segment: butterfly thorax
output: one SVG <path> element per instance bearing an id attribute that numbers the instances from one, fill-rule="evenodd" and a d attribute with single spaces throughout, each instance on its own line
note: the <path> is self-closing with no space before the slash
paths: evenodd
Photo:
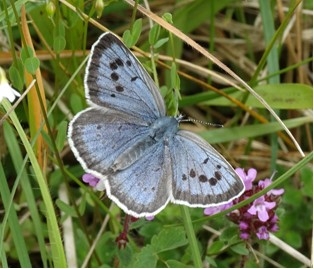
<path id="1" fill-rule="evenodd" d="M 178 130 L 178 122 L 177 118 L 164 116 L 155 120 L 151 125 L 150 128 L 150 136 L 156 141 L 158 141 L 162 139 L 165 143 L 168 143 L 169 139 L 172 139 L 177 132 Z"/>
<path id="2" fill-rule="evenodd" d="M 149 131 L 146 136 L 144 135 L 125 151 L 120 155 L 116 159 L 109 170 L 112 172 L 120 171 L 125 169 L 134 163 L 144 155 L 145 155 L 147 151 L 154 145 L 159 143 L 163 143 L 164 145 L 168 145 L 169 141 L 173 139 L 175 135 L 178 130 L 178 125 L 179 123 L 177 119 L 173 117 L 162 117 L 157 119 L 148 127 Z"/>

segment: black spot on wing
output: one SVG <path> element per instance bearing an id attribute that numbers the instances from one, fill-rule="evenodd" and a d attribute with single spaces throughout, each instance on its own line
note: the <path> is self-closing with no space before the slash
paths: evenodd
<path id="1" fill-rule="evenodd" d="M 121 85 L 117 85 L 116 87 L 116 91 L 119 92 L 123 92 L 124 90 L 124 89 Z"/>
<path id="2" fill-rule="evenodd" d="M 122 62 L 121 58 L 117 58 L 116 60 L 115 58 L 115 62 L 118 66 L 123 67 L 124 65 L 123 60 Z"/>
<path id="3" fill-rule="evenodd" d="M 118 69 L 118 64 L 117 66 L 116 62 L 111 62 L 110 61 L 109 66 L 111 70 L 115 70 Z"/>
<path id="4" fill-rule="evenodd" d="M 213 177 L 212 176 L 209 180 L 209 184 L 212 186 L 215 186 L 217 183 L 217 179 Z"/>
<path id="5" fill-rule="evenodd" d="M 201 175 L 198 177 L 200 182 L 204 183 L 208 181 L 208 179 L 206 175 Z"/>
<path id="6" fill-rule="evenodd" d="M 115 72 L 112 72 L 111 74 L 111 78 L 113 81 L 117 81 L 119 79 L 119 75 Z"/>
<path id="7" fill-rule="evenodd" d="M 207 164 L 207 163 L 209 159 L 209 157 L 207 157 L 203 162 L 203 164 Z"/>
<path id="8" fill-rule="evenodd" d="M 191 176 L 189 177 L 195 178 L 196 174 L 195 170 L 193 169 L 191 169 L 189 175 Z"/>
<path id="9" fill-rule="evenodd" d="M 222 179 L 222 175 L 221 172 L 217 171 L 215 171 L 214 176 L 215 174 L 215 178 L 218 180 L 221 180 Z"/>

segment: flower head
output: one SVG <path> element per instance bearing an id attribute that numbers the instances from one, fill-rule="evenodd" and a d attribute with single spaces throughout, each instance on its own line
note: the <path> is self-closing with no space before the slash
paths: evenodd
<path id="1" fill-rule="evenodd" d="M 5 72 L 0 66 L 0 102 L 1 102 L 3 98 L 7 98 L 11 103 L 15 100 L 16 97 L 20 97 L 21 96 L 19 92 L 16 91 L 10 86 L 5 74 Z"/>
<path id="2" fill-rule="evenodd" d="M 226 216 L 233 222 L 239 225 L 240 234 L 240 238 L 244 240 L 249 240 L 252 236 L 256 236 L 260 240 L 269 240 L 269 232 L 274 232 L 278 231 L 278 218 L 275 212 L 280 196 L 284 193 L 284 189 L 272 189 L 264 195 L 256 199 L 252 202 L 243 207 L 231 212 Z M 271 179 L 260 180 L 257 184 L 253 184 L 257 174 L 257 172 L 254 168 L 249 169 L 247 173 L 241 168 L 237 168 L 236 171 L 243 181 L 245 186 L 245 192 L 240 197 L 225 205 L 214 207 L 209 207 L 204 210 L 204 215 L 211 215 L 230 207 L 246 199 L 259 192 L 271 184 Z"/>

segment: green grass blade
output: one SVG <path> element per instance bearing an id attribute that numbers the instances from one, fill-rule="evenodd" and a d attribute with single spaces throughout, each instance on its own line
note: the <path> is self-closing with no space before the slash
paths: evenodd
<path id="1" fill-rule="evenodd" d="M 8 211 L 8 222 L 11 233 L 19 260 L 21 267 L 31 267 L 30 259 L 27 248 L 19 222 L 16 211 L 15 212 L 14 207 L 10 206 L 10 191 L 7 179 L 4 172 L 4 169 L 0 161 L 0 192 L 5 211 Z M 1 254 L 3 252 L 4 246 L 4 242 L 2 239 L 0 243 Z M 1 238 L 3 238 L 3 234 L 6 227 L 2 227 L 2 231 Z"/>
<path id="2" fill-rule="evenodd" d="M 48 230 L 53 262 L 55 267 L 66 267 L 66 262 L 64 250 L 62 243 L 60 232 L 52 200 L 50 194 L 48 186 L 43 174 L 38 163 L 32 148 L 22 127 L 14 111 L 11 112 L 10 117 L 20 137 L 29 157 L 31 164 L 41 192 L 46 211 Z M 9 111 L 12 107 L 8 101 L 5 99 L 1 102 L 6 111 Z"/>
<path id="3" fill-rule="evenodd" d="M 28 175 L 24 168 L 25 164 L 28 160 L 27 155 L 23 162 L 22 154 L 18 142 L 15 138 L 15 135 L 10 125 L 4 122 L 4 132 L 6 139 L 6 143 L 11 156 L 14 167 L 18 174 L 17 179 L 18 184 L 20 184 L 24 193 L 27 205 L 30 212 L 34 227 L 34 231 L 37 237 L 38 247 L 40 251 L 42 260 L 44 267 L 48 267 L 47 261 L 48 259 L 46 251 L 45 241 L 44 236 L 44 227 L 39 214 L 34 195 L 32 186 L 30 185 L 31 180 Z M 12 194 L 10 200 L 11 205 L 15 192 L 16 188 L 12 188 Z"/>

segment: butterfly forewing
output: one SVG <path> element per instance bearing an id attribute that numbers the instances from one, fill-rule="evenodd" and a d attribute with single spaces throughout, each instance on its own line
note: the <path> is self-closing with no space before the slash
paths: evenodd
<path id="1" fill-rule="evenodd" d="M 151 123 L 154 119 L 165 115 L 165 108 L 163 100 L 158 89 L 150 77 L 139 62 L 129 50 L 123 44 L 117 37 L 110 33 L 106 33 L 101 36 L 92 47 L 90 58 L 87 65 L 85 77 L 85 86 L 86 96 L 89 100 L 91 105 L 95 105 L 121 111 L 132 115 Z"/>
<path id="2" fill-rule="evenodd" d="M 84 169 L 98 177 L 101 178 L 106 175 L 107 171 L 118 157 L 144 137 L 148 136 L 149 130 L 145 122 L 141 122 L 139 119 L 123 113 L 112 110 L 89 108 L 76 115 L 69 125 L 69 140 L 72 150 Z"/>

